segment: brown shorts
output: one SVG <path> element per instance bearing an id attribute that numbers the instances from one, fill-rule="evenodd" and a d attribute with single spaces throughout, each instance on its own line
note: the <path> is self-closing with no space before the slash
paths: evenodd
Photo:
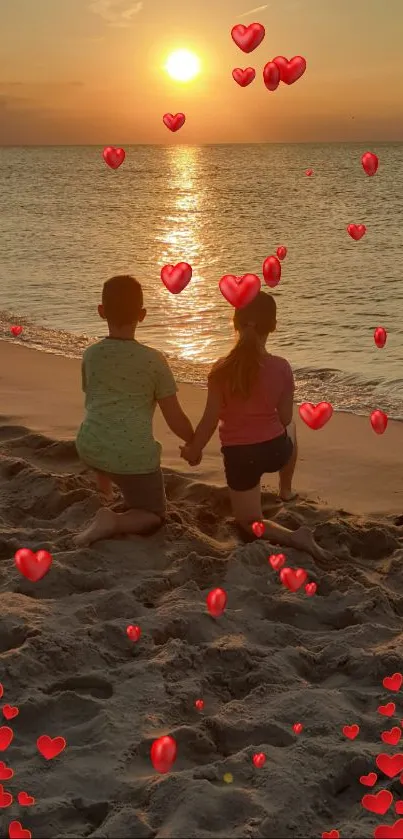
<path id="1" fill-rule="evenodd" d="M 144 510 L 154 513 L 164 519 L 166 510 L 166 501 L 164 483 L 162 471 L 163 470 L 159 469 L 153 473 L 132 475 L 128 474 L 110 474 L 109 476 L 112 482 L 120 488 L 126 506 L 130 509 L 135 509 Z"/>

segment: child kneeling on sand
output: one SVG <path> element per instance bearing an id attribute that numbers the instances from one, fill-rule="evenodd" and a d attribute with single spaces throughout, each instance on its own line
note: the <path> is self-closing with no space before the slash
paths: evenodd
<path id="1" fill-rule="evenodd" d="M 279 472 L 279 496 L 284 501 L 291 501 L 295 496 L 292 490 L 292 481 L 297 459 L 297 446 L 295 425 L 293 419 L 294 378 L 290 365 L 284 358 L 269 354 L 265 347 L 269 334 L 276 330 L 276 303 L 272 296 L 261 291 L 250 304 L 234 312 L 234 326 L 239 338 L 231 353 L 216 362 L 209 375 L 207 401 L 203 416 L 197 427 L 192 442 L 181 449 L 181 453 L 190 465 L 196 465 L 201 461 L 202 451 L 214 433 L 218 424 L 225 470 L 233 513 L 240 530 L 249 539 L 252 533 L 252 524 L 263 520 L 260 481 L 264 473 Z M 316 543 L 309 528 L 303 527 L 292 531 L 266 519 L 264 537 L 277 544 L 305 550 L 317 558 L 324 558 L 327 554 Z"/>
<path id="2" fill-rule="evenodd" d="M 165 521 L 165 495 L 163 477 L 160 465 L 161 445 L 153 437 L 152 423 L 155 407 L 157 402 L 169 427 L 186 444 L 193 438 L 193 427 L 181 408 L 177 396 L 177 387 L 169 365 L 162 353 L 135 340 L 136 327 L 146 317 L 141 284 L 131 276 L 114 276 L 103 285 L 102 302 L 98 307 L 100 318 L 108 320 L 109 336 L 90 347 L 84 353 L 82 367 L 82 384 L 85 395 L 86 416 L 78 432 L 76 446 L 80 459 L 96 473 L 99 490 L 110 498 L 113 483 L 120 488 L 128 512 L 117 513 L 107 507 L 101 508 L 86 529 L 76 537 L 76 543 L 81 546 L 88 545 L 98 540 L 125 534 L 146 534 L 154 531 Z"/>

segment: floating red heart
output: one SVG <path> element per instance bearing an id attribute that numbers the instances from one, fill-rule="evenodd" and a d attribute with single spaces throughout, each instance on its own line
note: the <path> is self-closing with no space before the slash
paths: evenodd
<path id="1" fill-rule="evenodd" d="M 322 833 L 322 839 L 339 839 L 340 835 L 339 831 L 335 829 L 334 829 L 329 832 L 326 832 Z"/>
<path id="2" fill-rule="evenodd" d="M 301 56 L 296 56 L 288 61 L 284 56 L 278 56 L 273 59 L 273 63 L 278 67 L 281 81 L 289 85 L 294 83 L 305 73 L 306 67 L 306 60 Z"/>
<path id="3" fill-rule="evenodd" d="M 14 735 L 13 730 L 6 726 L 2 726 L 4 727 L 0 727 L 0 752 L 6 750 L 9 746 L 13 739 Z"/>
<path id="4" fill-rule="evenodd" d="M 312 169 L 309 169 L 305 170 L 305 173 L 307 177 L 311 177 L 313 175 L 313 171 Z"/>
<path id="5" fill-rule="evenodd" d="M 383 679 L 383 687 L 388 690 L 395 691 L 395 692 L 399 691 L 402 685 L 403 681 L 403 674 L 396 672 L 392 676 L 388 676 Z"/>
<path id="6" fill-rule="evenodd" d="M 329 421 L 333 413 L 333 408 L 331 404 L 327 402 L 321 402 L 316 405 L 307 402 L 301 404 L 299 407 L 299 413 L 302 420 L 313 430 L 319 430 Z"/>
<path id="7" fill-rule="evenodd" d="M 222 294 L 228 302 L 236 308 L 242 308 L 249 304 L 256 296 L 260 290 L 261 284 L 259 277 L 253 274 L 247 274 L 241 277 L 231 275 L 226 275 L 222 277 L 219 283 L 219 287 Z"/>
<path id="8" fill-rule="evenodd" d="M 35 798 L 33 797 L 28 795 L 25 791 L 22 791 L 18 793 L 18 803 L 22 806 L 31 806 L 35 804 Z"/>
<path id="9" fill-rule="evenodd" d="M 317 590 L 317 584 L 313 582 L 309 582 L 311 583 L 306 584 L 305 589 L 307 596 L 314 596 Z"/>
<path id="10" fill-rule="evenodd" d="M 177 753 L 177 745 L 175 740 L 170 736 L 164 736 L 157 739 L 152 743 L 151 750 L 151 761 L 155 770 L 161 774 L 166 774 L 170 770 L 176 759 Z"/>
<path id="11" fill-rule="evenodd" d="M 162 281 L 168 290 L 173 294 L 177 294 L 184 290 L 192 278 L 192 268 L 187 262 L 181 262 L 174 266 L 172 265 L 166 265 L 161 270 L 161 277 Z"/>
<path id="12" fill-rule="evenodd" d="M 259 23 L 253 23 L 245 27 L 243 24 L 236 25 L 232 28 L 231 33 L 232 38 L 236 45 L 245 53 L 249 53 L 258 47 L 265 37 L 265 29 L 263 25 Z"/>
<path id="13" fill-rule="evenodd" d="M 380 435 L 384 433 L 387 427 L 388 423 L 388 416 L 383 412 L 379 410 L 376 410 L 371 413 L 370 418 L 370 422 L 373 429 L 376 433 Z"/>
<path id="14" fill-rule="evenodd" d="M 276 251 L 277 256 L 280 261 L 284 260 L 287 254 L 287 248 L 284 246 L 279 246 Z"/>
<path id="15" fill-rule="evenodd" d="M 373 176 L 377 171 L 379 163 L 378 157 L 374 154 L 370 152 L 367 152 L 362 155 L 361 161 L 363 168 L 365 172 L 368 176 Z"/>
<path id="16" fill-rule="evenodd" d="M 4 705 L 2 711 L 3 709 L 3 714 L 6 720 L 10 720 L 17 716 L 19 714 L 19 710 L 17 706 Z"/>
<path id="17" fill-rule="evenodd" d="M 136 642 L 140 639 L 141 635 L 141 628 L 137 625 L 130 625 L 126 627 L 126 632 L 128 636 L 131 641 Z"/>
<path id="18" fill-rule="evenodd" d="M 403 839 L 403 819 L 400 819 L 390 826 L 384 825 L 379 826 L 375 828 L 374 835 L 374 839 Z"/>
<path id="19" fill-rule="evenodd" d="M 204 710 L 204 708 L 205 704 L 203 699 L 197 699 L 194 704 L 197 710 L 200 711 Z"/>
<path id="20" fill-rule="evenodd" d="M 298 722 L 293 724 L 293 730 L 296 735 L 298 735 L 302 732 L 303 728 L 303 726 L 302 724 Z"/>
<path id="21" fill-rule="evenodd" d="M 233 69 L 232 74 L 233 78 L 241 87 L 245 87 L 249 85 L 255 78 L 256 72 L 254 68 L 249 67 L 244 69 L 238 68 Z"/>
<path id="22" fill-rule="evenodd" d="M 3 686 L 0 682 L 0 699 L 3 696 L 4 690 Z"/>
<path id="23" fill-rule="evenodd" d="M 12 804 L 13 800 L 13 796 L 8 792 L 3 790 L 3 786 L 1 784 L 0 787 L 0 808 L 6 808 L 10 806 Z"/>
<path id="24" fill-rule="evenodd" d="M 7 767 L 5 763 L 1 761 L 0 764 L 0 781 L 4 780 L 8 780 L 13 777 L 14 773 L 14 770 L 8 767 Z"/>
<path id="25" fill-rule="evenodd" d="M 62 737 L 58 737 L 52 738 L 47 735 L 41 735 L 37 740 L 37 747 L 39 752 L 45 759 L 50 760 L 59 755 L 66 747 L 66 740 Z"/>
<path id="26" fill-rule="evenodd" d="M 376 756 L 376 765 L 387 777 L 394 778 L 397 774 L 403 770 L 403 754 L 399 753 L 392 756 L 383 753 Z"/>
<path id="27" fill-rule="evenodd" d="M 273 569 L 276 571 L 280 570 L 285 564 L 286 560 L 286 558 L 284 554 L 278 554 L 276 555 L 272 555 L 269 557 L 269 561 Z"/>
<path id="28" fill-rule="evenodd" d="M 381 737 L 382 741 L 390 745 L 397 745 L 401 739 L 402 733 L 401 729 L 395 725 L 391 730 L 382 732 Z"/>
<path id="29" fill-rule="evenodd" d="M 267 285 L 272 288 L 278 285 L 280 281 L 281 277 L 281 264 L 279 260 L 276 256 L 270 256 L 265 259 L 263 266 L 263 273 L 264 279 Z"/>
<path id="30" fill-rule="evenodd" d="M 254 764 L 257 768 L 262 768 L 264 765 L 266 761 L 266 755 L 262 752 L 254 754 L 252 759 Z"/>
<path id="31" fill-rule="evenodd" d="M 251 527 L 254 534 L 257 538 L 261 538 L 264 534 L 265 530 L 265 526 L 263 522 L 259 521 L 255 521 L 257 522 L 253 522 Z"/>
<path id="32" fill-rule="evenodd" d="M 368 794 L 363 797 L 361 802 L 363 807 L 369 811 L 381 815 L 385 815 L 393 801 L 393 794 L 387 790 L 382 790 L 375 794 Z"/>
<path id="33" fill-rule="evenodd" d="M 16 566 L 22 575 L 32 582 L 36 582 L 43 578 L 48 573 L 53 561 L 52 557 L 47 551 L 41 550 L 36 553 L 26 548 L 22 548 L 15 553 L 15 562 Z"/>
<path id="34" fill-rule="evenodd" d="M 382 327 L 377 327 L 374 332 L 374 339 L 375 343 L 378 348 L 382 348 L 385 346 L 387 338 L 387 334 L 386 330 Z"/>
<path id="35" fill-rule="evenodd" d="M 170 113 L 166 113 L 163 117 L 163 121 L 167 128 L 173 132 L 177 131 L 184 125 L 186 118 L 184 113 L 178 113 L 174 115 Z"/>
<path id="36" fill-rule="evenodd" d="M 293 569 L 289 567 L 284 567 L 280 572 L 280 577 L 281 583 L 291 591 L 295 592 L 301 588 L 304 584 L 307 578 L 307 572 L 301 568 L 297 569 Z"/>
<path id="37" fill-rule="evenodd" d="M 346 725 L 342 728 L 342 732 L 348 739 L 353 740 L 357 737 L 360 731 L 360 727 L 358 725 L 354 724 L 350 726 Z"/>
<path id="38" fill-rule="evenodd" d="M 395 810 L 396 814 L 401 815 L 403 815 L 403 800 L 400 800 L 395 803 Z"/>
<path id="39" fill-rule="evenodd" d="M 9 839 L 32 839 L 32 834 L 28 829 L 24 829 L 19 821 L 12 821 L 9 825 Z"/>
<path id="40" fill-rule="evenodd" d="M 105 161 L 110 168 L 115 169 L 119 168 L 124 161 L 125 157 L 125 152 L 123 148 L 109 147 L 105 147 L 103 151 L 103 156 Z"/>
<path id="41" fill-rule="evenodd" d="M 207 608 L 210 614 L 214 617 L 220 617 L 224 612 L 226 607 L 227 601 L 227 595 L 225 591 L 221 588 L 217 588 L 210 591 L 206 599 L 207 604 Z"/>
<path id="42" fill-rule="evenodd" d="M 17 337 L 22 333 L 23 329 L 23 327 L 19 325 L 13 325 L 10 329 L 10 331 L 13 336 L 13 337 Z"/>
<path id="43" fill-rule="evenodd" d="M 388 704 L 378 706 L 377 711 L 381 714 L 388 717 L 393 716 L 394 712 L 395 714 L 396 707 L 395 703 L 391 702 L 387 703 Z"/>
<path id="44" fill-rule="evenodd" d="M 348 224 L 347 229 L 349 234 L 355 241 L 359 241 L 366 233 L 366 229 L 365 225 Z"/>
<path id="45" fill-rule="evenodd" d="M 374 786 L 377 781 L 378 777 L 376 773 L 373 772 L 366 775 L 361 776 L 359 780 L 361 784 L 370 787 Z"/>
<path id="46" fill-rule="evenodd" d="M 263 73 L 263 77 L 264 83 L 266 87 L 269 91 L 275 91 L 278 87 L 280 83 L 280 72 L 277 66 L 274 62 L 269 62 L 264 66 Z"/>

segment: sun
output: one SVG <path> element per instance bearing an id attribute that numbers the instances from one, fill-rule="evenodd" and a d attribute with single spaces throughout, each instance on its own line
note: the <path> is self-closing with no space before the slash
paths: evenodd
<path id="1" fill-rule="evenodd" d="M 169 55 L 166 63 L 165 68 L 169 76 L 176 81 L 185 82 L 190 81 L 197 76 L 200 71 L 200 61 L 197 55 L 185 49 L 180 49 Z"/>

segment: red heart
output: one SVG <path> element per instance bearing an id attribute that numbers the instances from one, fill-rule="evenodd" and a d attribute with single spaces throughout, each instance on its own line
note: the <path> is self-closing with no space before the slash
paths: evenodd
<path id="1" fill-rule="evenodd" d="M 331 404 L 327 402 L 321 402 L 316 405 L 309 403 L 302 403 L 299 407 L 299 413 L 302 420 L 313 430 L 318 430 L 324 426 L 330 419 L 333 413 L 333 408 Z"/>
<path id="2" fill-rule="evenodd" d="M 387 338 L 387 334 L 386 330 L 382 327 L 377 327 L 374 332 L 374 339 L 375 343 L 378 348 L 382 348 L 385 346 Z M 382 681 L 385 687 L 385 681 L 392 681 L 395 677 L 387 677 Z M 397 687 L 396 690 L 399 690 L 400 684 L 398 689 Z M 395 690 L 395 687 L 390 689 Z M 394 675 L 399 675 L 398 673 Z"/>
<path id="3" fill-rule="evenodd" d="M 4 791 L 2 785 L 0 785 L 0 808 L 5 808 L 9 807 L 12 803 L 13 799 L 13 796 L 9 793 Z"/>
<path id="4" fill-rule="evenodd" d="M 245 87 L 249 85 L 255 78 L 256 73 L 254 69 L 250 67 L 244 69 L 238 68 L 233 69 L 232 74 L 234 79 L 241 87 Z"/>
<path id="5" fill-rule="evenodd" d="M 19 325 L 13 325 L 10 329 L 11 334 L 15 337 L 17 337 L 22 333 L 23 329 L 23 327 Z"/>
<path id="6" fill-rule="evenodd" d="M 6 750 L 9 746 L 13 739 L 14 734 L 12 729 L 6 726 L 2 726 L 4 727 L 0 727 L 0 752 Z"/>
<path id="7" fill-rule="evenodd" d="M 247 26 L 240 24 L 234 26 L 231 31 L 232 38 L 235 43 L 243 52 L 248 53 L 252 52 L 256 48 L 258 47 L 265 37 L 265 29 L 263 25 L 259 23 L 252 23 Z"/>
<path id="8" fill-rule="evenodd" d="M 161 270 L 161 279 L 167 289 L 173 294 L 177 294 L 184 290 L 192 278 L 192 268 L 187 262 L 181 262 L 174 266 L 172 265 L 166 265 Z"/>
<path id="9" fill-rule="evenodd" d="M 287 254 L 287 248 L 284 246 L 279 246 L 277 249 L 276 253 L 279 260 L 284 260 Z"/>
<path id="10" fill-rule="evenodd" d="M 348 739 L 354 740 L 357 736 L 359 734 L 360 728 L 357 724 L 354 724 L 350 726 L 346 725 L 343 727 L 342 732 Z"/>
<path id="11" fill-rule="evenodd" d="M 281 81 L 289 85 L 294 83 L 305 73 L 306 67 L 306 60 L 301 56 L 296 56 L 289 60 L 282 56 L 278 56 L 273 59 L 273 63 L 278 67 Z"/>
<path id="12" fill-rule="evenodd" d="M 300 723 L 294 723 L 293 728 L 294 733 L 298 735 L 302 732 L 303 728 L 303 725 Z"/>
<path id="13" fill-rule="evenodd" d="M 204 707 L 205 704 L 203 699 L 197 699 L 194 704 L 197 710 L 201 711 L 205 708 Z"/>
<path id="14" fill-rule="evenodd" d="M 403 815 L 403 801 L 401 800 L 400 800 L 395 803 L 395 810 L 398 815 Z"/>
<path id="15" fill-rule="evenodd" d="M 56 737 L 52 739 L 49 735 L 41 735 L 37 740 L 37 747 L 42 756 L 48 760 L 52 759 L 61 753 L 66 748 L 66 740 L 62 737 Z"/>
<path id="16" fill-rule="evenodd" d="M 253 522 L 251 527 L 253 532 L 256 537 L 261 538 L 263 535 L 265 531 L 265 526 L 263 522 L 257 521 Z"/>
<path id="17" fill-rule="evenodd" d="M 263 752 L 254 754 L 252 759 L 254 764 L 257 768 L 262 768 L 266 761 L 266 755 Z"/>
<path id="18" fill-rule="evenodd" d="M 382 790 L 373 795 L 368 794 L 363 797 L 361 802 L 363 807 L 371 812 L 381 815 L 384 815 L 390 807 L 393 800 L 393 796 L 391 792 L 387 790 Z"/>
<path id="19" fill-rule="evenodd" d="M 14 770 L 8 767 L 7 767 L 5 763 L 1 761 L 0 764 L 0 781 L 3 780 L 8 780 L 13 777 L 14 773 Z"/>
<path id="20" fill-rule="evenodd" d="M 388 416 L 383 412 L 379 410 L 376 410 L 371 413 L 370 418 L 370 422 L 373 429 L 377 434 L 382 434 L 385 432 L 388 422 Z"/>
<path id="21" fill-rule="evenodd" d="M 395 703 L 390 702 L 384 705 L 379 705 L 377 711 L 382 715 L 390 717 L 391 716 L 395 713 L 396 707 Z"/>
<path id="22" fill-rule="evenodd" d="M 365 775 L 361 776 L 359 780 L 360 780 L 360 783 L 366 786 L 371 787 L 375 784 L 378 778 L 377 774 L 373 772 L 365 776 Z"/>
<path id="23" fill-rule="evenodd" d="M 6 719 L 9 720 L 13 719 L 15 717 L 19 714 L 19 710 L 16 706 L 4 705 L 2 711 L 3 709 L 3 714 Z"/>
<path id="24" fill-rule="evenodd" d="M 364 236 L 366 232 L 366 226 L 364 225 L 349 224 L 347 227 L 347 230 L 350 236 L 356 241 L 360 240 Z"/>
<path id="25" fill-rule="evenodd" d="M 339 831 L 334 829 L 329 832 L 326 832 L 322 833 L 322 839 L 339 839 L 340 835 Z"/>
<path id="26" fill-rule="evenodd" d="M 178 113 L 174 115 L 170 113 L 166 113 L 163 117 L 163 121 L 166 126 L 173 132 L 177 131 L 184 125 L 186 118 L 184 113 Z"/>
<path id="27" fill-rule="evenodd" d="M 305 173 L 307 177 L 311 177 L 313 175 L 313 171 L 312 169 L 309 169 L 305 170 Z"/>
<path id="28" fill-rule="evenodd" d="M 403 819 L 400 819 L 391 826 L 383 825 L 377 827 L 374 832 L 374 839 L 403 839 Z"/>
<path id="29" fill-rule="evenodd" d="M 176 759 L 177 751 L 177 745 L 175 740 L 170 736 L 164 736 L 154 741 L 151 747 L 151 760 L 155 770 L 162 774 L 166 774 L 172 766 Z"/>
<path id="30" fill-rule="evenodd" d="M 278 285 L 280 281 L 281 277 L 281 264 L 277 256 L 270 256 L 265 259 L 263 266 L 263 273 L 264 279 L 266 284 L 272 288 Z"/>
<path id="31" fill-rule="evenodd" d="M 266 87 L 269 91 L 274 91 L 278 88 L 280 81 L 280 72 L 278 66 L 273 62 L 269 62 L 264 66 L 263 73 L 263 77 L 264 83 Z"/>
<path id="32" fill-rule="evenodd" d="M 134 642 L 136 642 L 140 639 L 141 635 L 141 630 L 139 626 L 135 625 L 129 625 L 126 630 L 126 632 L 130 640 Z"/>
<path id="33" fill-rule="evenodd" d="M 276 555 L 272 555 L 269 557 L 269 561 L 273 569 L 276 571 L 280 570 L 284 565 L 286 561 L 286 558 L 284 554 L 278 554 Z"/>
<path id="34" fill-rule="evenodd" d="M 392 756 L 388 755 L 384 753 L 380 753 L 376 758 L 376 765 L 387 777 L 394 778 L 397 774 L 403 770 L 403 754 L 399 753 Z"/>
<path id="35" fill-rule="evenodd" d="M 32 582 L 36 582 L 43 578 L 49 570 L 53 561 L 51 555 L 46 551 L 42 550 L 35 553 L 29 549 L 24 548 L 17 551 L 15 555 L 15 564 L 22 575 Z"/>
<path id="36" fill-rule="evenodd" d="M 284 567 L 280 572 L 280 579 L 283 585 L 291 591 L 296 592 L 305 582 L 307 578 L 307 572 L 303 569 L 300 568 L 295 570 L 288 567 Z"/>
<path id="37" fill-rule="evenodd" d="M 2 697 L 4 692 L 3 686 L 0 682 L 0 698 Z"/>
<path id="38" fill-rule="evenodd" d="M 225 609 L 227 602 L 227 595 L 225 591 L 221 588 L 217 588 L 210 591 L 206 598 L 207 606 L 209 613 L 214 617 L 218 617 L 222 615 Z"/>
<path id="39" fill-rule="evenodd" d="M 22 791 L 18 793 L 18 803 L 22 806 L 31 806 L 35 804 L 35 798 L 33 797 L 28 795 L 25 791 Z"/>
<path id="40" fill-rule="evenodd" d="M 9 839 L 32 839 L 32 834 L 28 829 L 24 829 L 19 821 L 12 821 L 9 825 Z"/>
<path id="41" fill-rule="evenodd" d="M 367 152 L 362 155 L 361 161 L 363 168 L 365 172 L 368 176 L 374 176 L 378 168 L 379 161 L 377 155 L 370 152 Z"/>
<path id="42" fill-rule="evenodd" d="M 103 156 L 105 161 L 111 168 L 116 169 L 124 162 L 125 156 L 125 152 L 123 148 L 110 147 L 106 147 L 103 152 Z"/>
<path id="43" fill-rule="evenodd" d="M 219 287 L 222 294 L 228 302 L 236 308 L 242 308 L 249 304 L 256 296 L 260 290 L 261 284 L 259 277 L 253 274 L 247 274 L 240 277 L 233 275 L 224 275 L 219 282 Z"/>
<path id="44" fill-rule="evenodd" d="M 400 727 L 394 726 L 391 730 L 382 732 L 381 737 L 382 741 L 390 745 L 396 745 L 400 741 L 402 733 Z"/>
<path id="45" fill-rule="evenodd" d="M 317 590 L 317 584 L 313 582 L 309 583 L 305 586 L 305 591 L 308 597 L 309 596 L 314 596 Z"/>

